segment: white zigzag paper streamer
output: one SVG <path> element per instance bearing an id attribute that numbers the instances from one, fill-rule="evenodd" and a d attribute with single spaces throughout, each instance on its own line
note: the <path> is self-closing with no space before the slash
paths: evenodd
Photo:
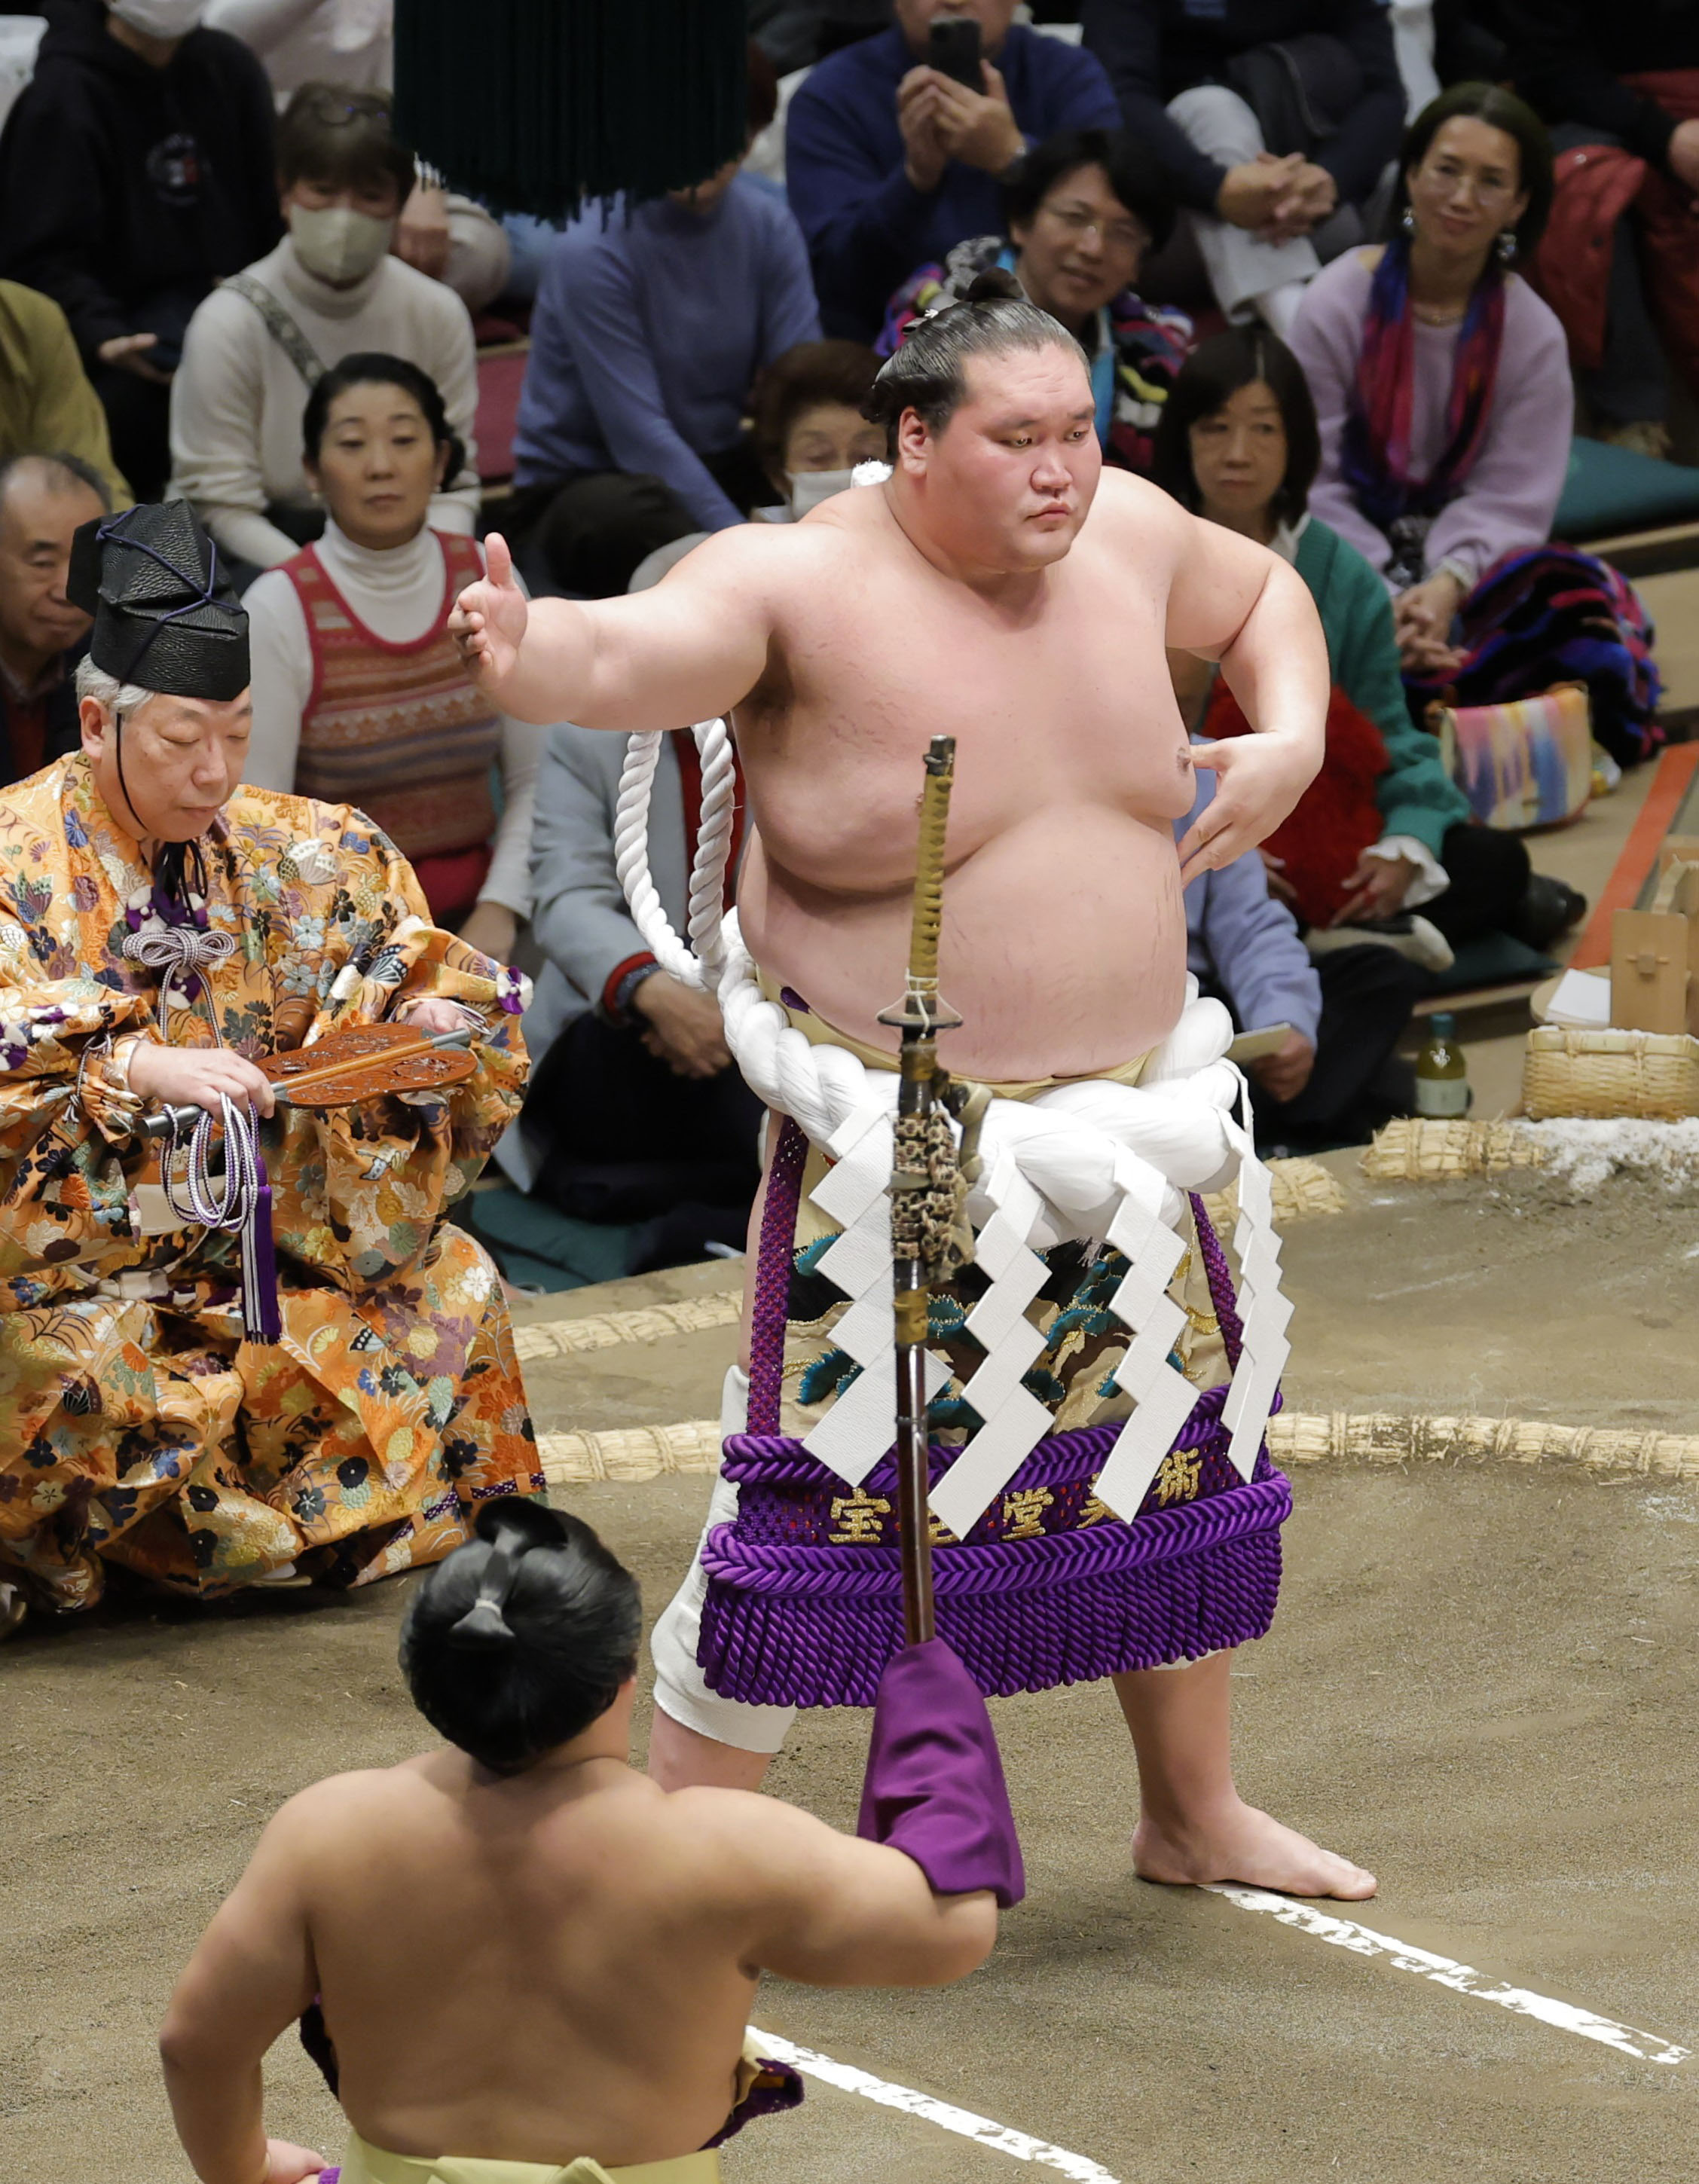
<path id="1" fill-rule="evenodd" d="M 1176 1230 L 1186 1190 L 1221 1187 L 1238 1166 L 1245 1348 L 1223 1410 L 1235 1467 L 1249 1479 L 1290 1347 L 1269 1178 L 1230 1106 L 1249 1114 L 1244 1078 L 1224 1057 L 1231 1022 L 1188 980 L 1188 1001 L 1175 1030 L 1150 1059 L 1138 1087 L 1083 1079 L 1024 1104 L 994 1100 L 981 1132 L 985 1172 L 973 1195 L 979 1262 L 990 1284 L 966 1323 L 988 1354 L 962 1391 L 983 1421 L 932 1498 L 937 1515 L 960 1535 L 989 1507 L 1054 1421 L 1022 1381 L 1044 1341 L 1025 1315 L 1045 1275 L 1038 1252 L 1069 1238 L 1099 1238 L 1128 1256 L 1130 1268 L 1110 1303 L 1134 1337 L 1114 1378 L 1136 1406 L 1097 1482 L 1098 1496 L 1120 1516 L 1133 1517 L 1195 1402 L 1196 1391 L 1169 1361 L 1186 1316 L 1167 1291 L 1185 1247 Z M 660 737 L 632 737 L 616 819 L 619 874 L 644 941 L 674 974 L 717 990 L 730 1046 L 751 1089 L 832 1154 L 834 1162 L 813 1201 L 842 1229 L 819 1266 L 851 1301 L 833 1335 L 861 1369 L 806 1438 L 811 1455 L 857 1486 L 891 1445 L 896 1384 L 888 1193 L 896 1076 L 868 1069 L 844 1048 L 811 1044 L 761 993 L 733 911 L 716 917 L 723 899 L 733 777 L 730 739 L 721 721 L 695 728 L 717 824 L 703 828 L 689 886 L 690 951 L 674 933 L 649 878 L 646 846 L 648 801 Z M 949 1378 L 944 1362 L 928 1352 L 928 1401 Z"/>

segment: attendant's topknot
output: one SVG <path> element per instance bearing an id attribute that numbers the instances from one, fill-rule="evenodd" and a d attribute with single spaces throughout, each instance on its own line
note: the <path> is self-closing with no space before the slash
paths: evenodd
<path id="1" fill-rule="evenodd" d="M 641 1617 L 637 1583 L 582 1521 L 532 1500 L 487 1502 L 478 1513 L 475 1540 L 458 1549 L 423 1580 L 404 1621 L 399 1658 L 415 1702 L 434 1728 L 490 1771 L 504 1776 L 521 1773 L 549 1750 L 572 1740 L 607 1710 L 620 1688 L 635 1672 Z"/>

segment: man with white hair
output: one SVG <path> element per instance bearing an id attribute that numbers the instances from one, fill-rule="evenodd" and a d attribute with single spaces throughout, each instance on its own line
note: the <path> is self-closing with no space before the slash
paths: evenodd
<path id="1" fill-rule="evenodd" d="M 108 1563 L 202 1598 L 255 1582 L 357 1584 L 442 1557 L 467 1537 L 476 1502 L 543 1487 L 499 1279 L 481 1247 L 443 1221 L 518 1106 L 526 1061 L 516 1025 L 524 982 L 436 927 L 405 860 L 357 811 L 239 785 L 250 727 L 247 616 L 219 577 L 216 552 L 184 502 L 86 524 L 75 542 L 68 594 L 94 618 L 89 654 L 77 671 L 82 748 L 0 796 L 0 1382 L 8 1425 L 0 1452 L 0 1631 L 34 1605 L 81 1609 L 100 1597 Z M 277 1106 L 255 1058 L 349 1025 L 399 1020 L 432 1032 L 469 1030 L 476 1073 L 442 1092 L 321 1111 Z M 160 1178 L 142 1122 L 164 1108 L 202 1109 L 222 1125 L 224 1177 L 192 1145 L 189 1179 Z"/>

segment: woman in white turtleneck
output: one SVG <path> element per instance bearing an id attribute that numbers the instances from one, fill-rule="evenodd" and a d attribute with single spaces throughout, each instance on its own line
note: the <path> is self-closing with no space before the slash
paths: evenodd
<path id="1" fill-rule="evenodd" d="M 300 416 L 313 379 L 350 354 L 380 352 L 410 357 L 436 382 L 464 457 L 432 500 L 432 521 L 440 530 L 471 534 L 480 499 L 471 440 L 477 394 L 472 322 L 458 295 L 390 253 L 397 218 L 413 180 L 413 157 L 393 139 L 386 97 L 310 85 L 295 94 L 278 127 L 277 153 L 281 208 L 290 231 L 275 249 L 206 297 L 191 320 L 170 395 L 171 496 L 187 498 L 224 554 L 259 569 L 281 565 L 317 527 L 300 470 Z"/>
<path id="2" fill-rule="evenodd" d="M 383 829 L 413 864 L 436 920 L 499 961 L 510 961 L 517 923 L 530 911 L 529 839 L 541 729 L 499 714 L 466 673 L 446 627 L 456 596 L 482 569 L 482 549 L 471 538 L 431 527 L 435 497 L 461 456 L 437 387 L 416 365 L 392 355 L 348 356 L 316 383 L 302 421 L 306 476 L 327 510 L 323 538 L 259 577 L 248 591 L 254 718 L 246 782 L 358 807 Z M 490 776 L 500 763 L 503 809 L 497 820 Z"/>

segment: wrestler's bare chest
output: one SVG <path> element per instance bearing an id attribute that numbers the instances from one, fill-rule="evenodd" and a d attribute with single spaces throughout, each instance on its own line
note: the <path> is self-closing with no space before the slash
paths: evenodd
<path id="1" fill-rule="evenodd" d="M 949 850 L 953 866 L 1050 811 L 1080 815 L 1085 808 L 1164 831 L 1189 808 L 1193 792 L 1185 736 L 1164 667 L 1162 590 L 1113 572 L 1080 545 L 1028 601 L 989 602 L 958 582 L 871 557 L 843 586 L 809 596 L 787 620 L 777 674 L 737 714 L 738 738 L 762 841 L 774 862 L 814 885 L 863 894 L 905 887 L 913 867 L 912 820 L 922 754 L 933 734 L 953 734 L 959 747 Z"/>
<path id="2" fill-rule="evenodd" d="M 1022 595 L 989 599 L 898 553 L 844 554 L 836 583 L 814 585 L 782 615 L 773 670 L 735 716 L 755 831 L 738 891 L 744 932 L 758 960 L 840 1028 L 888 1045 L 873 1020 L 900 986 L 915 853 L 922 753 L 938 733 L 957 738 L 957 771 L 950 825 L 943 967 L 947 990 L 967 1019 L 953 1066 L 992 1078 L 1073 1074 L 1121 1061 L 1164 1037 L 1178 1011 L 1184 976 L 1184 923 L 1173 827 L 1193 802 L 1194 781 L 1165 664 L 1166 581 L 1117 539 L 1114 554 L 1082 532 L 1071 554 Z"/>

